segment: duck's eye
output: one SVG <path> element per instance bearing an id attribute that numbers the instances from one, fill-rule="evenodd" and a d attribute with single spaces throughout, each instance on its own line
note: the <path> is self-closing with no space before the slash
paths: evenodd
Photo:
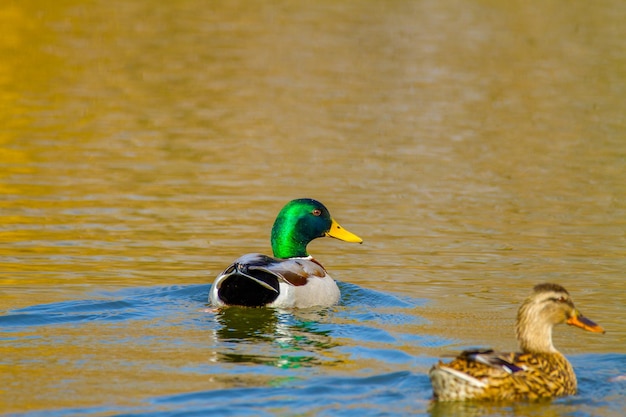
<path id="1" fill-rule="evenodd" d="M 322 212 L 320 212 L 322 211 L 318 209 L 314 209 L 312 212 L 313 215 L 316 216 L 320 216 Z"/>
<path id="2" fill-rule="evenodd" d="M 563 303 L 567 301 L 566 297 L 561 296 L 561 298 L 560 296 L 557 300 L 557 302 Z"/>

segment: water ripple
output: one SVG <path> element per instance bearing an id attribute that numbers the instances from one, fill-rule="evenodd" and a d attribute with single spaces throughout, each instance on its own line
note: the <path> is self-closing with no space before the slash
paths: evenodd
<path id="1" fill-rule="evenodd" d="M 69 373 L 60 383 L 69 383 L 74 368 L 88 373 L 91 367 L 114 374 L 125 370 L 154 376 L 150 383 L 156 387 L 166 383 L 162 378 L 188 381 L 169 395 L 162 394 L 146 395 L 138 405 L 71 408 L 19 414 L 25 416 L 86 416 L 117 415 L 121 416 L 288 415 L 330 416 L 431 415 L 489 416 L 507 412 L 507 406 L 430 405 L 431 390 L 426 371 L 438 359 L 411 353 L 414 348 L 447 346 L 452 340 L 410 331 L 411 326 L 423 326 L 429 323 L 415 313 L 415 307 L 427 305 L 428 301 L 378 292 L 345 283 L 339 283 L 344 297 L 340 306 L 318 310 L 255 309 L 234 307 L 217 310 L 207 309 L 208 285 L 159 286 L 94 292 L 91 298 L 35 305 L 10 311 L 0 317 L 0 329 L 5 346 L 20 349 L 75 349 L 67 361 L 61 353 L 55 353 L 56 360 L 66 363 Z M 603 409 L 606 415 L 620 415 L 619 405 L 623 399 L 626 356 L 617 353 L 605 355 L 578 355 L 570 358 L 579 375 L 580 395 L 555 401 L 554 406 L 571 415 L 585 417 Z M 23 364 L 46 366 L 46 357 L 22 358 Z M 526 416 L 536 412 L 532 405 L 522 405 Z M 139 356 L 127 356 L 128 349 L 139 350 Z M 180 349 L 185 351 L 184 362 L 177 360 Z"/>

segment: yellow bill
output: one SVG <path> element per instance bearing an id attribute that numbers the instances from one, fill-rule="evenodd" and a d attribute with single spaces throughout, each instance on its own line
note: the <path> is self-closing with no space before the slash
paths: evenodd
<path id="1" fill-rule="evenodd" d="M 331 225 L 330 230 L 325 233 L 326 236 L 332 237 L 343 241 L 357 243 L 361 243 L 364 241 L 360 237 L 348 231 L 342 227 L 333 219 L 331 219 Z"/>

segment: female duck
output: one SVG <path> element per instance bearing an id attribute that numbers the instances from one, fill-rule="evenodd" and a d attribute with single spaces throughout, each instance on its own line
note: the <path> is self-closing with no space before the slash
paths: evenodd
<path id="1" fill-rule="evenodd" d="M 274 257 L 255 253 L 242 256 L 222 272 L 216 279 L 210 291 L 209 300 L 214 306 L 235 305 L 255 307 L 265 306 L 289 308 L 293 307 L 304 308 L 316 306 L 329 306 L 338 303 L 340 296 L 339 288 L 320 263 L 308 254 L 306 248 L 309 242 L 320 237 L 328 236 L 349 242 L 361 243 L 362 239 L 343 228 L 333 219 L 325 206 L 314 199 L 296 199 L 285 205 L 276 218 L 271 232 L 271 244 Z"/>
<path id="2" fill-rule="evenodd" d="M 552 341 L 552 329 L 554 325 L 565 323 L 593 332 L 605 333 L 602 328 L 582 315 L 575 307 L 568 293 L 562 286 L 555 284 L 541 284 L 534 287 L 533 293 L 522 304 L 517 314 L 516 333 L 522 353 L 501 353 L 490 350 L 465 351 L 453 361 L 447 364 L 439 363 L 430 370 L 429 374 L 433 387 L 434 399 L 440 401 L 465 400 L 513 400 L 546 398 L 574 394 L 577 390 L 577 381 L 573 368 L 566 358 L 554 348 Z"/>

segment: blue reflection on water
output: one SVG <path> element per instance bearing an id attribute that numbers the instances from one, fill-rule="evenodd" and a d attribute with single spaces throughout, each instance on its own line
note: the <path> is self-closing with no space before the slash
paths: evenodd
<path id="1" fill-rule="evenodd" d="M 431 347 L 448 345 L 452 341 L 432 335 L 404 332 L 403 326 L 428 324 L 426 320 L 415 314 L 415 307 L 425 307 L 428 301 L 367 290 L 351 284 L 340 283 L 343 296 L 342 305 L 336 308 L 312 312 L 293 312 L 263 309 L 228 308 L 216 312 L 199 314 L 205 308 L 209 285 L 195 285 L 121 289 L 114 292 L 98 292 L 90 299 L 36 305 L 12 311 L 0 317 L 0 340 L 10 344 L 55 343 L 54 339 L 43 342 L 33 335 L 19 339 L 12 335 L 30 327 L 74 325 L 87 322 L 119 323 L 126 321 L 145 321 L 147 326 L 183 326 L 189 329 L 214 332 L 217 337 L 216 346 L 207 346 L 217 353 L 217 363 L 198 363 L 174 370 L 202 375 L 264 375 L 272 381 L 262 386 L 246 386 L 186 393 L 183 386 L 179 394 L 145 398 L 142 404 L 134 407 L 113 406 L 41 411 L 22 414 L 26 416 L 130 415 L 134 416 L 277 415 L 314 415 L 319 416 L 442 415 L 480 416 L 497 415 L 541 415 L 546 404 L 488 405 L 466 404 L 430 404 L 430 383 L 425 372 L 438 358 L 414 357 L 400 348 L 407 345 Z M 580 395 L 551 401 L 549 405 L 554 415 L 589 416 L 617 416 L 623 414 L 626 385 L 626 354 L 605 354 L 601 355 L 577 355 L 570 358 L 578 374 Z M 362 365 L 333 376 L 323 371 L 325 366 L 343 366 L 344 357 Z M 146 336 L 138 334 L 100 342 L 135 344 L 147 343 Z M 179 344 L 182 350 L 190 343 L 203 343 L 182 339 L 171 339 L 164 343 Z M 405 370 L 381 373 L 384 368 Z"/>

